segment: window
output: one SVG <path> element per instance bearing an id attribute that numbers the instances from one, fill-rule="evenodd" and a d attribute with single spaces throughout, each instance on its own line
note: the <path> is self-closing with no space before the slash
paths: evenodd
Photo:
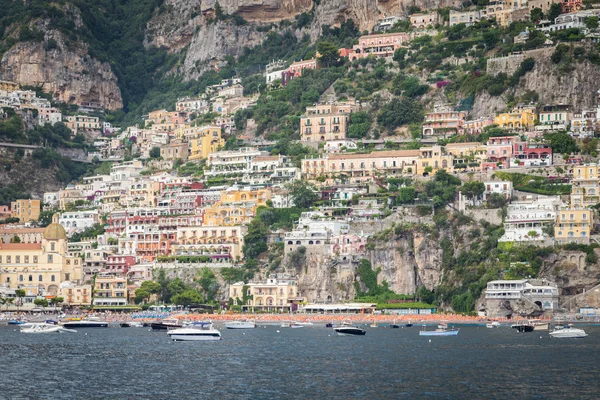
<path id="1" fill-rule="evenodd" d="M 40 282 L 44 281 L 43 280 L 43 276 L 41 275 L 39 275 L 38 280 Z"/>
<path id="2" fill-rule="evenodd" d="M 31 275 L 29 275 L 28 280 L 30 282 L 34 281 L 33 280 L 33 276 Z"/>
<path id="3" fill-rule="evenodd" d="M 53 257 L 52 255 L 48 255 L 48 263 L 53 263 Z"/>
<path id="4" fill-rule="evenodd" d="M 20 256 L 15 256 L 15 263 L 20 263 Z"/>
<path id="5" fill-rule="evenodd" d="M 70 280 L 70 273 L 66 273 L 65 276 L 65 280 L 68 280 L 66 281 Z"/>
<path id="6" fill-rule="evenodd" d="M 10 263 L 11 263 L 11 256 L 8 256 L 6 257 L 7 261 L 5 262 Z"/>
<path id="7" fill-rule="evenodd" d="M 25 256 L 24 257 L 24 261 L 25 263 L 29 263 L 29 256 L 27 255 Z"/>
<path id="8" fill-rule="evenodd" d="M 55 243 L 51 243 L 51 251 L 55 251 Z"/>
<path id="9" fill-rule="evenodd" d="M 19 275 L 19 281 L 22 282 L 23 282 L 23 275 Z"/>

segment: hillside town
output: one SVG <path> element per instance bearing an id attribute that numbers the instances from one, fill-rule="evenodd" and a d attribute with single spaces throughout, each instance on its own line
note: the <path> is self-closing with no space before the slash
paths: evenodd
<path id="1" fill-rule="evenodd" d="M 431 224 L 444 209 L 504 227 L 497 244 L 507 248 L 519 243 L 538 247 L 599 244 L 595 208 L 600 200 L 600 167 L 593 152 L 584 153 L 574 143 L 591 143 L 600 131 L 600 93 L 593 93 L 596 105 L 589 109 L 576 104 L 512 102 L 508 109 L 473 119 L 459 104 L 433 100 L 416 130 L 404 135 L 360 137 L 349 134 L 353 116 L 369 114 L 371 103 L 325 93 L 299 115 L 295 131 L 302 152 L 282 155 L 276 141 L 248 133 L 255 121 L 235 121 L 242 111 L 256 108 L 260 93 L 249 94 L 240 78 L 225 79 L 193 97 L 181 98 L 167 108 L 150 111 L 138 125 L 113 126 L 105 117 L 101 106 L 91 101 L 61 111 L 38 91 L 0 80 L 0 102 L 4 119 L 16 113 L 33 126 L 64 124 L 73 139 L 90 144 L 79 162 L 97 164 L 97 171 L 37 199 L 18 199 L 0 209 L 0 291 L 7 310 L 31 310 L 60 297 L 63 306 L 114 310 L 156 301 L 156 292 L 147 293 L 144 283 L 166 275 L 171 279 L 207 274 L 218 289 L 200 301 L 181 298 L 184 306 L 215 301 L 225 308 L 286 312 L 315 309 L 325 302 L 333 309 L 355 299 L 336 290 L 306 289 L 309 279 L 297 272 L 309 256 L 328 266 L 354 271 L 369 255 L 380 232 L 409 224 Z M 339 48 L 336 53 L 354 63 L 366 58 L 389 60 L 420 38 L 436 35 L 436 27 L 444 23 L 438 11 L 383 18 L 351 48 Z M 450 11 L 447 26 L 470 25 L 493 17 L 501 27 L 529 19 L 533 8 L 547 15 L 553 2 L 491 2 L 485 8 L 472 11 Z M 582 9 L 581 2 L 561 2 L 562 12 L 553 20 L 541 20 L 537 26 L 549 45 L 554 45 L 549 32 L 581 27 L 587 39 L 596 40 L 599 9 Z M 263 84 L 274 93 L 307 72 L 321 68 L 319 52 L 314 58 L 292 62 L 274 60 L 264 67 Z M 487 59 L 488 74 L 514 73 L 530 59 L 527 51 Z M 539 302 L 534 295 L 524 295 L 542 312 L 560 310 L 557 283 L 550 283 L 552 295 Z M 1 142 L 2 151 L 20 150 L 27 156 L 40 146 Z M 270 270 L 252 276 L 230 270 L 245 271 L 258 260 Z M 495 300 L 514 300 L 514 294 L 490 292 L 483 297 L 491 304 Z M 449 194 L 430 190 L 429 183 L 444 182 L 454 190 Z M 269 228 L 257 242 L 257 219 Z M 583 255 L 567 260 L 584 269 Z M 583 298 L 568 310 L 574 312 L 587 301 Z M 410 311 L 430 314 L 434 306 Z M 219 271 L 225 270 L 240 281 L 225 278 Z M 408 23 L 410 30 L 398 32 L 396 27 Z M 527 31 L 514 40 L 525 40 L 533 32 Z M 530 286 L 528 279 L 515 280 Z M 595 17 L 596 29 L 588 20 Z"/>

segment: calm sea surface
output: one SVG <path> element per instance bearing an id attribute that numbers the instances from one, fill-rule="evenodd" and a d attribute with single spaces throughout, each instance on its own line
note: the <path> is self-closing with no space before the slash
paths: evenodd
<path id="1" fill-rule="evenodd" d="M 551 339 L 546 332 L 518 333 L 509 328 L 463 327 L 457 337 L 418 337 L 418 327 L 395 329 L 366 327 L 368 335 L 361 337 L 342 337 L 332 334 L 332 330 L 317 326 L 300 329 L 286 329 L 272 326 L 250 330 L 222 330 L 223 340 L 216 342 L 170 342 L 165 333 L 148 332 L 146 328 L 81 329 L 75 334 L 26 335 L 14 330 L 14 326 L 0 326 L 0 399 L 294 399 L 317 398 L 408 399 L 431 398 L 454 399 L 596 399 L 600 398 L 600 326 L 583 327 L 589 335 L 586 339 Z"/>

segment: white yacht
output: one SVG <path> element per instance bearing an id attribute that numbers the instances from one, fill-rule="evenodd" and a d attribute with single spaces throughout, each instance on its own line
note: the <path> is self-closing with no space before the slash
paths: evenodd
<path id="1" fill-rule="evenodd" d="M 208 341 L 221 340 L 221 333 L 217 329 L 213 328 L 212 322 L 196 322 L 188 326 L 169 330 L 166 334 L 174 341 Z"/>
<path id="2" fill-rule="evenodd" d="M 366 334 L 365 330 L 352 325 L 348 322 L 344 321 L 340 325 L 333 328 L 336 333 L 341 336 L 361 336 Z"/>
<path id="3" fill-rule="evenodd" d="M 488 323 L 486 324 L 486 328 L 498 328 L 502 325 L 497 321 L 493 321 L 495 322 Z"/>
<path id="4" fill-rule="evenodd" d="M 227 322 L 223 325 L 228 329 L 251 329 L 256 328 L 256 325 L 254 321 L 246 320 L 244 321 L 233 321 Z"/>
<path id="5" fill-rule="evenodd" d="M 64 328 L 105 328 L 109 327 L 109 323 L 107 321 L 103 321 L 97 317 L 90 317 L 85 319 L 75 320 L 66 321 L 61 323 Z"/>
<path id="6" fill-rule="evenodd" d="M 554 338 L 583 338 L 588 336 L 586 332 L 582 329 L 575 328 L 571 327 L 566 327 L 568 328 L 556 329 L 549 333 L 550 336 Z"/>
<path id="7" fill-rule="evenodd" d="M 25 327 L 20 329 L 21 333 L 35 334 L 50 333 L 59 333 L 61 329 L 61 327 L 59 326 L 46 324 L 44 323 L 41 323 L 37 324 L 33 324 L 29 327 Z"/>

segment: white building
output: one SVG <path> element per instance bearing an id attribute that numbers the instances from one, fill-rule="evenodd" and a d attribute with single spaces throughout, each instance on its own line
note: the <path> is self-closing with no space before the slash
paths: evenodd
<path id="1" fill-rule="evenodd" d="M 549 197 L 530 200 L 514 202 L 508 206 L 508 210 L 504 225 L 505 231 L 504 235 L 499 239 L 499 242 L 531 242 L 542 241 L 549 237 L 542 231 L 545 225 L 554 225 L 557 215 L 557 211 L 562 202 L 559 197 Z"/>
<path id="2" fill-rule="evenodd" d="M 397 16 L 388 16 L 390 17 L 386 17 L 381 20 L 374 26 L 373 30 L 376 32 L 384 32 L 392 28 L 395 24 L 401 20 L 401 18 Z"/>
<path id="3" fill-rule="evenodd" d="M 484 181 L 485 190 L 483 195 L 485 200 L 488 200 L 491 194 L 498 194 L 502 195 L 505 199 L 510 200 L 513 194 L 513 185 L 511 181 Z"/>
<path id="4" fill-rule="evenodd" d="M 593 9 L 591 10 L 584 10 L 568 13 L 562 14 L 555 18 L 554 24 L 546 27 L 541 28 L 538 30 L 549 32 L 577 28 L 582 29 L 586 29 L 585 19 L 589 17 L 600 17 L 600 9 Z"/>
<path id="5" fill-rule="evenodd" d="M 141 171 L 144 169 L 142 162 L 138 160 L 134 160 L 118 164 L 114 164 L 111 168 L 110 176 L 113 181 L 127 180 L 130 178 L 139 176 Z"/>
<path id="6" fill-rule="evenodd" d="M 539 307 L 544 310 L 558 309 L 558 289 L 555 285 L 545 281 L 531 280 L 497 280 L 488 282 L 485 294 L 486 300 L 498 300 L 502 301 L 527 299 Z"/>
<path id="7" fill-rule="evenodd" d="M 303 212 L 294 230 L 290 232 L 286 232 L 284 240 L 286 253 L 294 251 L 299 247 L 303 246 L 309 249 L 314 246 L 326 245 L 330 237 L 348 233 L 349 231 L 349 223 L 345 220 L 333 219 L 320 212 L 315 211 L 313 212 Z"/>
<path id="8" fill-rule="evenodd" d="M 347 150 L 354 150 L 359 149 L 357 145 L 354 141 L 350 140 L 333 140 L 325 142 L 324 151 L 327 153 L 339 153 L 343 152 Z"/>
<path id="9" fill-rule="evenodd" d="M 99 217 L 98 210 L 88 210 L 82 211 L 66 212 L 62 213 L 59 218 L 59 222 L 65 229 L 68 234 L 76 233 L 77 232 L 81 232 L 99 222 Z"/>
<path id="10" fill-rule="evenodd" d="M 250 164 L 255 157 L 261 156 L 267 154 L 255 148 L 249 147 L 245 147 L 237 150 L 217 151 L 219 152 L 210 153 L 207 159 L 207 166 L 211 166 L 210 170 L 205 171 L 204 175 L 207 176 L 232 175 L 242 175 L 246 173 L 251 169 Z"/>

